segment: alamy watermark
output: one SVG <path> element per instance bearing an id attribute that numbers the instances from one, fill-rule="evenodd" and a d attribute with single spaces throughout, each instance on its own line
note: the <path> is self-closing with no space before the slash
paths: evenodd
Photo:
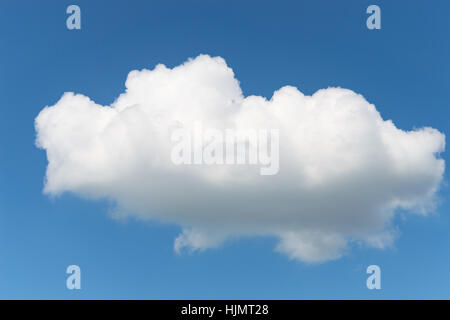
<path id="1" fill-rule="evenodd" d="M 72 290 L 77 289 L 75 290 L 80 290 L 81 288 L 81 270 L 79 266 L 77 265 L 71 265 L 67 267 L 66 272 L 66 273 L 71 275 L 66 279 L 66 285 L 67 289 Z"/>
<path id="2" fill-rule="evenodd" d="M 71 5 L 67 7 L 66 12 L 66 13 L 71 15 L 67 17 L 66 24 L 67 29 L 72 30 L 80 30 L 81 28 L 81 10 L 79 6 L 77 5 Z"/>
<path id="3" fill-rule="evenodd" d="M 371 5 L 367 8 L 366 13 L 368 14 L 372 14 L 367 18 L 366 23 L 366 25 L 369 30 L 380 30 L 381 28 L 381 10 L 379 6 L 377 5 Z"/>
<path id="4" fill-rule="evenodd" d="M 204 130 L 200 123 L 195 123 L 192 130 L 182 128 L 175 130 L 172 134 L 171 139 L 174 144 L 171 151 L 171 160 L 175 165 L 179 165 L 183 164 L 188 165 L 260 165 L 260 175 L 274 175 L 278 173 L 279 169 L 279 129 L 273 129 L 268 130 L 262 129 L 248 129 L 244 130 L 226 129 L 222 130 L 209 128 Z"/>
<path id="5" fill-rule="evenodd" d="M 381 268 L 377 265 L 371 265 L 367 267 L 366 273 L 371 275 L 367 278 L 366 283 L 367 288 L 371 290 L 375 289 L 380 290 L 381 288 Z"/>

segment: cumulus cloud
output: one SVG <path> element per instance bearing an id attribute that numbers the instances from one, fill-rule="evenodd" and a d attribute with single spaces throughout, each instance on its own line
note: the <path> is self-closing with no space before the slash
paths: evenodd
<path id="1" fill-rule="evenodd" d="M 353 242 L 361 242 L 370 247 L 383 248 L 393 243 L 395 234 L 392 220 L 398 210 L 426 214 L 434 209 L 437 191 L 443 176 L 445 163 L 439 156 L 445 145 L 445 136 L 435 129 L 426 127 L 409 131 L 399 130 L 391 120 L 383 120 L 376 108 L 361 95 L 347 89 L 337 88 L 321 89 L 309 97 L 294 87 L 286 86 L 274 92 L 270 100 L 260 96 L 243 96 L 238 80 L 222 58 L 201 55 L 171 69 L 161 64 L 152 70 L 130 71 L 126 81 L 126 90 L 109 106 L 100 106 L 82 94 L 65 93 L 55 105 L 45 107 L 35 120 L 38 147 L 45 149 L 48 160 L 44 192 L 53 195 L 69 192 L 88 198 L 106 198 L 115 200 L 117 214 L 145 220 L 151 219 L 180 225 L 183 230 L 173 245 L 176 251 L 205 249 L 217 246 L 230 237 L 249 236 L 274 236 L 280 240 L 275 250 L 292 258 L 314 263 L 340 258 Z M 170 135 L 178 128 L 191 129 L 200 122 L 204 128 L 227 129 L 279 129 L 279 173 L 271 176 L 261 176 L 257 165 L 175 165 L 170 158 L 173 142 Z"/>

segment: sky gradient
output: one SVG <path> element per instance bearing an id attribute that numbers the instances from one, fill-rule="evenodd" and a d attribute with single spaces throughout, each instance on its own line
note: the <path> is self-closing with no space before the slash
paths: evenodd
<path id="1" fill-rule="evenodd" d="M 3 1 L 0 6 L 0 94 L 2 109 L 0 126 L 0 298 L 5 299 L 380 299 L 450 299 L 449 251 L 450 233 L 447 175 L 438 194 L 441 201 L 435 213 L 425 217 L 399 213 L 394 223 L 401 233 L 392 249 L 380 250 L 354 246 L 349 254 L 338 260 L 313 266 L 292 260 L 272 250 L 277 240 L 270 238 L 246 238 L 230 242 L 219 248 L 199 253 L 176 255 L 173 250 L 173 240 L 181 229 L 177 226 L 131 220 L 117 221 L 108 216 L 111 205 L 106 201 L 91 201 L 69 194 L 52 198 L 42 193 L 47 159 L 44 151 L 35 147 L 34 119 L 43 107 L 56 103 L 64 92 L 69 91 L 85 94 L 99 104 L 111 104 L 124 89 L 124 82 L 129 70 L 151 68 L 160 63 L 173 67 L 201 53 L 223 57 L 234 71 L 245 95 L 271 96 L 274 91 L 285 85 L 294 85 L 307 94 L 332 86 L 339 86 L 360 93 L 377 107 L 384 119 L 391 119 L 403 131 L 430 125 L 445 134 L 449 131 L 450 81 L 450 40 L 448 36 L 450 4 L 446 1 L 343 1 L 313 1 L 133 1 Z M 371 4 L 379 4 L 382 14 L 382 30 L 371 31 L 366 28 L 366 8 Z M 66 267 L 72 264 L 80 265 L 82 272 L 82 290 L 66 290 Z M 372 264 L 380 265 L 382 272 L 382 290 L 367 290 L 365 269 Z M 81 7 L 82 29 L 70 31 L 66 27 L 66 9 L 72 3 Z"/>

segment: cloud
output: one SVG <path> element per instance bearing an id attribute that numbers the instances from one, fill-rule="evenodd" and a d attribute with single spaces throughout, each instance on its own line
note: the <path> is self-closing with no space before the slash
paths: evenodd
<path id="1" fill-rule="evenodd" d="M 69 192 L 88 198 L 106 198 L 115 200 L 117 215 L 179 224 L 183 229 L 174 246 L 175 250 L 201 250 L 217 246 L 230 237 L 261 235 L 277 237 L 280 241 L 276 249 L 292 258 L 314 263 L 339 258 L 348 251 L 351 243 L 361 242 L 370 247 L 383 248 L 392 244 L 396 233 L 391 221 L 398 210 L 424 214 L 434 210 L 436 194 L 443 176 L 445 164 L 438 154 L 444 151 L 445 137 L 438 131 L 429 127 L 407 131 L 399 130 L 391 120 L 383 120 L 376 108 L 361 95 L 347 89 L 331 88 L 319 90 L 309 97 L 294 87 L 286 86 L 274 92 L 270 100 L 260 96 L 243 96 L 238 80 L 222 58 L 201 55 L 172 69 L 160 64 L 152 70 L 131 71 L 126 81 L 126 91 L 110 106 L 99 105 L 81 94 L 65 93 L 55 105 L 45 107 L 36 118 L 37 146 L 46 150 L 48 162 L 44 192 L 53 195 Z M 174 145 L 170 135 L 177 129 L 191 129 L 199 122 L 204 128 L 227 129 L 279 130 L 279 171 L 277 175 L 261 176 L 257 165 L 175 165 L 169 156 Z"/>

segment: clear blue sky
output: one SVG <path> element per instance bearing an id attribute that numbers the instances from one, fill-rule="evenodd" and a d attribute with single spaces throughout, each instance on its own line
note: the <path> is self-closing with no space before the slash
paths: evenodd
<path id="1" fill-rule="evenodd" d="M 431 125 L 447 135 L 450 130 L 450 2 L 444 0 L 428 1 L 333 0 L 285 1 L 186 0 L 182 1 L 6 1 L 0 3 L 0 183 L 0 298 L 46 298 L 68 299 L 93 298 L 172 299 L 254 298 L 269 299 L 340 298 L 345 299 L 450 298 L 450 209 L 447 173 L 439 195 L 442 201 L 435 214 L 425 217 L 408 215 L 395 221 L 401 232 L 394 249 L 380 250 L 356 247 L 342 259 L 312 266 L 293 261 L 273 251 L 276 241 L 269 238 L 250 238 L 230 243 L 216 250 L 178 256 L 173 251 L 173 240 L 180 232 L 180 227 L 134 221 L 118 222 L 108 217 L 109 203 L 84 200 L 69 194 L 53 199 L 41 193 L 47 162 L 45 152 L 35 147 L 34 118 L 45 105 L 55 103 L 66 90 L 85 94 L 101 104 L 110 104 L 124 89 L 124 82 L 130 70 L 154 67 L 158 63 L 174 66 L 201 53 L 223 56 L 235 72 L 245 95 L 256 94 L 270 97 L 273 91 L 285 85 L 295 85 L 308 95 L 327 86 L 341 86 L 362 94 L 375 105 L 385 119 L 392 119 L 401 130 Z M 382 30 L 371 31 L 365 27 L 366 7 L 377 3 L 382 9 Z M 367 290 L 365 269 L 370 263 L 382 267 L 382 291 Z M 71 264 L 80 265 L 82 272 L 82 290 L 67 291 L 65 268 Z M 66 7 L 71 4 L 80 5 L 82 15 L 82 29 L 77 31 L 66 30 Z"/>

